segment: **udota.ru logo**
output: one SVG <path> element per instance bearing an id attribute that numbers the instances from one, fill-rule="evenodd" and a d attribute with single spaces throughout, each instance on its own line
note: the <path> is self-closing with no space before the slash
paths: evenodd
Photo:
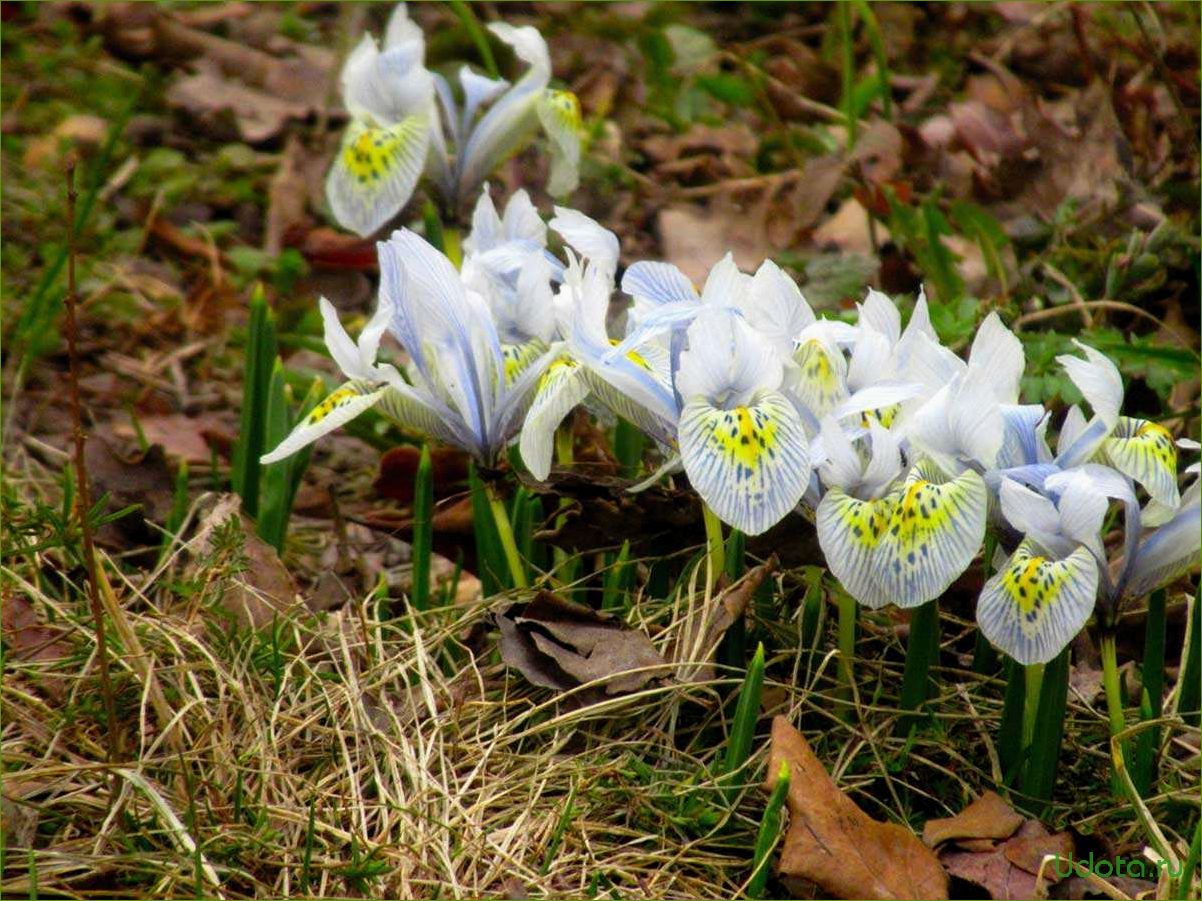
<path id="1" fill-rule="evenodd" d="M 1091 851 L 1087 857 L 1075 858 L 1071 853 L 1066 857 L 1055 855 L 1053 864 L 1055 873 L 1059 877 L 1074 875 L 1082 876 L 1089 873 L 1102 878 L 1117 876 L 1146 879 L 1157 879 L 1161 871 L 1167 871 L 1172 878 L 1180 877 L 1183 867 L 1182 862 L 1177 862 L 1175 866 L 1161 858 L 1154 862 L 1143 858 L 1128 858 L 1121 855 L 1113 857 L 1096 857 Z"/>

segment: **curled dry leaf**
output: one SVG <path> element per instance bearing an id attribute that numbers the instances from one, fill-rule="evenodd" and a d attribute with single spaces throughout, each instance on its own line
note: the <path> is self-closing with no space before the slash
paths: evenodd
<path id="1" fill-rule="evenodd" d="M 933 848 L 947 841 L 966 839 L 1004 839 L 1014 835 L 1025 819 L 1014 810 L 995 792 L 987 791 L 954 817 L 931 819 L 924 826 L 922 836 L 924 843 Z"/>
<path id="2" fill-rule="evenodd" d="M 1035 897 L 1037 879 L 1043 859 L 1049 855 L 1067 858 L 1074 852 L 1074 843 L 1069 832 L 1051 833 L 1037 820 L 1025 819 L 995 793 L 988 791 L 955 816 L 928 821 L 923 830 L 923 841 L 932 847 L 944 845 L 939 858 L 951 875 L 983 887 L 995 899 L 1020 899 Z M 1060 878 L 1053 866 L 1044 868 L 1044 881 L 1055 882 Z"/>
<path id="3" fill-rule="evenodd" d="M 675 662 L 693 662 L 695 667 L 690 675 L 680 673 L 680 679 L 695 682 L 703 682 L 715 678 L 716 670 L 710 661 L 725 633 L 746 610 L 759 587 L 779 566 L 778 559 L 774 554 L 768 561 L 749 570 L 738 580 L 724 589 L 710 604 L 701 615 L 687 625 L 683 635 L 675 643 L 668 656 Z"/>
<path id="4" fill-rule="evenodd" d="M 637 691 L 652 680 L 665 675 L 666 663 L 645 633 L 629 628 L 615 618 L 569 601 L 543 590 L 527 603 L 514 605 L 494 618 L 501 634 L 499 648 L 503 662 L 521 671 L 534 684 L 565 691 L 590 683 L 597 683 L 583 696 L 590 702 L 609 696 Z"/>
<path id="5" fill-rule="evenodd" d="M 837 898 L 907 899 L 912 898 L 947 899 L 947 877 L 934 853 L 904 826 L 872 820 L 848 797 L 839 790 L 804 738 L 783 716 L 773 720 L 768 768 L 770 789 L 783 762 L 788 764 L 791 777 L 786 804 L 790 818 L 779 865 L 780 874 L 802 878 L 818 885 L 825 893 Z"/>

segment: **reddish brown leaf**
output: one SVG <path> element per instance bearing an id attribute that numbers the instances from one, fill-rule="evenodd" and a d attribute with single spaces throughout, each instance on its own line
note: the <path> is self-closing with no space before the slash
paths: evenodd
<path id="1" fill-rule="evenodd" d="M 909 830 L 900 825 L 872 820 L 836 786 L 804 737 L 783 716 L 773 719 L 768 769 L 770 789 L 783 763 L 787 763 L 791 776 L 787 800 L 790 822 L 784 841 L 779 868 L 781 873 L 812 881 L 833 898 L 909 899 L 914 898 L 947 899 L 947 878 L 935 855 Z"/>

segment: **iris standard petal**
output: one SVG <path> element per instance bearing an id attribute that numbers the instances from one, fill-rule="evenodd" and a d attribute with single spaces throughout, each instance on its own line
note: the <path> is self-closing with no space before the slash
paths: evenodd
<path id="1" fill-rule="evenodd" d="M 1143 596 L 1197 566 L 1202 539 L 1202 510 L 1196 500 L 1192 503 L 1183 507 L 1166 523 L 1158 528 L 1139 545 L 1129 570 L 1126 592 L 1135 597 Z"/>
<path id="2" fill-rule="evenodd" d="M 665 304 L 677 302 L 699 302 L 700 297 L 690 281 L 679 268 L 670 263 L 655 261 L 639 261 L 630 265 L 624 273 L 621 283 L 621 291 L 637 299 L 641 299 L 657 304 Z"/>
<path id="3" fill-rule="evenodd" d="M 802 404 L 806 406 L 815 417 L 821 419 L 834 410 L 848 395 L 846 381 L 847 364 L 843 354 L 816 337 L 802 342 L 794 354 L 794 360 L 799 368 L 794 390 Z"/>
<path id="4" fill-rule="evenodd" d="M 1037 555 L 1037 548 L 1031 540 L 1024 540 L 1000 571 L 987 581 L 978 600 L 977 619 L 983 635 L 994 645 L 1023 665 L 1046 663 L 1054 659 L 1082 628 L 1093 610 L 1098 584 L 1098 570 L 1092 555 L 1084 548 L 1078 548 L 1065 558 L 1057 560 Z"/>
<path id="5" fill-rule="evenodd" d="M 583 127 L 580 105 L 576 95 L 569 91 L 546 89 L 536 103 L 537 116 L 550 142 L 551 148 L 551 168 L 547 188 L 548 193 L 555 197 L 565 196 L 575 190 L 579 182 L 579 169 L 581 153 L 581 134 Z"/>

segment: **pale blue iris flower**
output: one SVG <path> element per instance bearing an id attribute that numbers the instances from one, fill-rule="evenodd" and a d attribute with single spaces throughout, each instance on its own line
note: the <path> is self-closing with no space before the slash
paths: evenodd
<path id="1" fill-rule="evenodd" d="M 501 162 L 527 145 L 541 126 L 550 140 L 551 170 L 548 191 L 556 196 L 572 192 L 578 182 L 581 122 L 579 103 L 571 92 L 550 89 L 551 66 L 546 42 L 534 27 L 492 23 L 488 26 L 529 68 L 515 84 L 478 75 L 465 66 L 459 71 L 460 101 L 446 79 L 424 68 L 424 37 L 401 3 L 391 17 L 382 46 L 366 34 L 344 65 L 341 78 L 343 101 L 352 118 L 326 180 L 327 196 L 337 222 L 363 236 L 373 233 L 402 211 L 424 172 L 454 213 Z"/>
<path id="2" fill-rule="evenodd" d="M 760 534 L 796 508 L 810 480 L 809 444 L 802 412 L 786 393 L 785 360 L 775 342 L 782 338 L 791 347 L 787 324 L 776 335 L 768 324 L 806 313 L 787 310 L 790 301 L 804 303 L 794 285 L 782 285 L 769 265 L 754 279 L 739 272 L 729 257 L 714 266 L 703 292 L 668 328 L 677 333 L 668 352 L 667 372 L 651 361 L 665 349 L 651 339 L 656 329 L 644 330 L 640 339 L 616 344 L 608 338 L 600 311 L 608 304 L 612 276 L 591 265 L 570 274 L 567 285 L 578 292 L 570 349 L 573 357 L 626 402 L 618 412 L 632 419 L 663 446 L 675 449 L 694 489 L 721 520 L 749 534 Z M 623 289 L 640 297 L 639 273 L 674 279 L 675 267 L 634 265 L 623 282 Z M 766 332 L 753 327 L 753 321 L 765 326 Z"/>
<path id="3" fill-rule="evenodd" d="M 986 584 L 978 601 L 977 618 L 985 638 L 1022 664 L 1047 663 L 1061 652 L 1087 622 L 1097 602 L 1112 624 L 1124 597 L 1140 597 L 1196 567 L 1202 533 L 1202 518 L 1197 481 L 1182 495 L 1173 511 L 1159 511 L 1154 524 L 1143 520 L 1131 477 L 1107 465 L 1088 463 L 1052 471 L 1036 487 L 1003 477 L 999 492 L 1002 516 L 1019 534 L 1020 544 Z M 1112 563 L 1107 557 L 1101 534 L 1112 498 L 1124 508 L 1124 539 L 1121 553 Z"/>
<path id="4" fill-rule="evenodd" d="M 380 304 L 355 353 L 340 326 L 327 317 L 327 345 L 353 381 L 319 405 L 318 411 L 338 397 L 331 409 L 307 418 L 277 449 L 263 458 L 266 463 L 283 458 L 376 404 L 402 427 L 413 428 L 466 451 L 482 464 L 491 467 L 516 436 L 541 371 L 550 358 L 544 353 L 517 370 L 510 366 L 485 299 L 467 288 L 451 262 L 414 232 L 403 229 L 377 245 L 381 268 Z M 406 382 L 392 366 L 376 366 L 374 359 L 384 324 L 410 356 Z"/>

